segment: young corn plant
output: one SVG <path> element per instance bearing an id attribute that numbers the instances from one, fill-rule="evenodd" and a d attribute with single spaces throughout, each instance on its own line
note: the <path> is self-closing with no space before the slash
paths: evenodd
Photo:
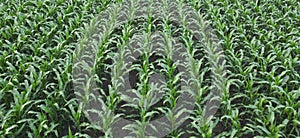
<path id="1" fill-rule="evenodd" d="M 0 72 L 0 137 L 111 137 L 113 131 L 113 125 L 122 117 L 136 121 L 136 125 L 129 125 L 122 129 L 127 129 L 138 137 L 147 137 L 145 125 L 158 117 L 166 115 L 171 124 L 169 137 L 290 137 L 295 138 L 300 136 L 300 104 L 299 100 L 300 68 L 299 56 L 300 52 L 300 3 L 296 0 L 234 0 L 230 1 L 222 0 L 180 0 L 146 1 L 146 9 L 140 9 L 139 0 L 130 1 L 118 0 L 75 0 L 69 1 L 59 0 L 55 1 L 45 0 L 0 0 Z M 178 96 L 189 90 L 190 95 L 196 98 L 193 110 L 172 111 L 178 104 Z M 130 92 L 134 98 L 124 95 L 123 91 L 124 75 L 137 70 L 138 79 L 137 88 Z M 144 47 L 134 50 L 141 55 L 140 65 L 131 65 L 122 59 L 128 58 L 137 59 L 133 55 L 130 41 L 139 41 Z M 207 25 L 211 26 L 219 41 L 218 45 L 224 49 L 224 58 L 218 51 L 216 41 L 208 41 L 210 34 L 201 34 Z M 172 54 L 182 50 L 175 48 L 179 43 L 184 45 L 182 56 L 187 59 L 187 63 L 175 62 Z M 167 81 L 161 86 L 150 83 L 157 71 L 162 73 Z M 208 102 L 219 101 L 221 107 L 208 109 L 203 106 Z M 220 96 L 212 101 L 210 95 L 212 90 L 220 90 Z M 159 35 L 159 47 L 155 52 L 156 44 L 152 42 L 157 39 L 151 36 L 154 32 Z M 209 111 L 216 111 L 216 115 L 208 117 L 206 122 L 202 117 Z M 190 77 L 184 82 L 188 87 L 183 88 L 178 85 L 186 75 Z M 114 4 L 119 6 L 125 3 L 129 6 L 122 9 L 110 9 Z M 150 13 L 147 17 L 141 17 L 137 10 L 144 10 Z M 128 18 L 128 23 L 119 23 L 115 22 L 122 16 Z M 156 54 L 162 54 L 157 51 L 165 51 L 156 62 L 151 62 Z M 188 71 L 183 73 L 175 71 L 181 66 L 187 67 Z M 185 127 L 175 128 L 185 120 L 190 120 Z M 190 117 L 181 119 L 179 114 L 191 113 Z M 157 101 L 165 101 L 158 107 L 153 107 Z M 196 11 L 195 15 L 191 15 L 187 9 L 192 9 Z M 97 120 L 102 120 L 98 124 L 90 121 L 91 118 Z M 76 70 L 88 75 L 82 76 L 78 73 L 72 74 Z M 144 32 L 145 37 L 134 37 Z M 87 104 L 79 103 L 80 99 L 85 100 Z M 116 76 L 110 79 L 107 74 Z M 157 13 L 164 16 L 156 18 Z M 102 12 L 105 10 L 112 11 L 111 13 Z M 126 104 L 122 101 L 134 101 Z M 87 115 L 86 111 L 96 116 Z M 158 127 L 152 130 L 162 130 Z"/>

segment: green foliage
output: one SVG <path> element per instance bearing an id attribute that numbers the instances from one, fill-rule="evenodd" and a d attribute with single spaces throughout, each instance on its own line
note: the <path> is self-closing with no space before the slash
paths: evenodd
<path id="1" fill-rule="evenodd" d="M 172 125 L 172 132 L 167 137 L 298 137 L 300 133 L 300 26 L 300 3 L 296 0 L 186 0 L 170 1 L 180 3 L 178 10 L 182 26 L 177 26 L 171 23 L 168 10 L 169 6 L 167 1 L 161 4 L 165 18 L 159 21 L 150 14 L 145 19 L 136 19 L 133 15 L 134 7 L 130 7 L 130 22 L 123 24 L 117 29 L 99 23 L 109 21 L 100 13 L 112 4 L 119 4 L 123 1 L 105 0 L 59 0 L 55 1 L 47 0 L 0 0 L 0 56 L 0 137 L 111 137 L 113 122 L 124 116 L 135 120 L 138 125 L 128 125 L 124 128 L 140 137 L 145 137 L 145 126 L 151 119 L 163 114 L 167 116 Z M 85 100 L 97 100 L 103 103 L 102 112 L 92 110 L 89 112 L 98 113 L 105 122 L 98 126 L 89 122 L 83 111 L 86 107 L 79 103 L 75 96 L 78 92 L 74 91 L 73 83 L 82 80 L 73 80 L 72 69 L 78 66 L 84 67 L 88 73 L 97 73 L 89 79 L 95 79 L 101 87 L 100 92 L 103 97 L 87 96 Z M 191 5 L 205 21 L 194 21 L 200 27 L 206 24 L 211 26 L 217 35 L 218 43 L 224 50 L 225 57 L 220 56 L 216 47 L 204 35 L 203 40 L 195 41 L 192 34 L 194 30 L 188 29 L 185 11 L 181 7 L 183 3 Z M 177 66 L 187 66 L 189 79 L 184 82 L 197 89 L 197 93 L 189 91 L 192 96 L 196 97 L 195 109 L 191 111 L 183 110 L 175 115 L 172 109 L 177 105 L 178 95 L 182 92 L 178 88 L 177 84 L 183 74 L 174 74 Z M 150 77 L 154 72 L 150 58 L 154 53 L 150 52 L 151 32 L 158 31 L 162 34 L 164 49 L 158 49 L 164 51 L 166 56 L 158 61 L 159 71 L 166 76 L 165 88 L 158 88 L 149 82 Z M 119 95 L 123 74 L 137 69 L 139 82 L 135 91 L 136 98 L 123 97 Z M 131 56 L 131 51 L 127 47 L 129 41 L 135 33 L 143 33 L 145 38 L 138 38 L 144 46 L 134 51 L 142 55 L 140 64 L 136 64 L 130 68 L 125 68 L 124 57 Z M 213 89 L 221 90 L 220 106 L 214 116 L 210 116 L 208 120 L 201 118 L 206 111 L 203 107 L 208 100 L 209 92 Z M 172 63 L 173 44 L 173 36 L 186 46 L 186 54 L 182 55 L 188 59 L 188 64 Z M 74 65 L 74 58 L 82 53 L 91 55 L 83 58 L 91 58 L 97 54 L 96 63 L 82 63 Z M 153 109 L 149 107 L 158 100 L 155 91 L 166 91 L 163 95 L 163 106 Z M 92 43 L 91 47 L 97 47 L 98 51 L 75 51 L 79 43 L 83 46 Z M 97 27 L 104 29 L 100 42 L 92 42 L 87 38 L 96 37 Z M 111 84 L 105 84 L 105 78 L 100 76 L 106 73 L 112 74 Z M 177 117 L 184 112 L 192 113 L 190 117 L 177 121 Z M 127 98 L 138 104 L 125 104 L 119 109 L 121 101 Z M 109 13 L 110 19 L 116 18 L 120 9 L 115 9 L 115 13 Z M 213 68 L 217 62 L 223 58 L 227 60 L 219 67 Z M 174 125 L 188 121 L 186 126 L 175 129 Z M 133 109 L 133 114 L 127 115 L 123 109 Z M 116 53 L 112 46 L 116 46 L 120 50 Z M 110 59 L 114 62 L 113 66 L 107 63 Z M 110 20 L 109 24 L 114 24 L 114 20 Z M 217 83 L 224 80 L 225 84 Z M 148 7 L 148 11 L 155 10 Z M 215 86 L 211 87 L 211 81 Z M 89 92 L 89 88 L 84 91 Z"/>

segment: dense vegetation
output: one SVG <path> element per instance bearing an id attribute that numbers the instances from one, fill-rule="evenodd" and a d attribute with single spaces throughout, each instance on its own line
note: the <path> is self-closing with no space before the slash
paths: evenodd
<path id="1" fill-rule="evenodd" d="M 195 103 L 195 109 L 190 111 L 191 115 L 184 127 L 180 127 L 168 135 L 168 137 L 186 137 L 191 136 L 202 137 L 300 137 L 300 2 L 296 0 L 180 0 L 170 0 L 175 2 L 188 4 L 198 11 L 213 29 L 224 51 L 226 63 L 222 68 L 226 68 L 226 85 L 218 87 L 222 92 L 221 104 L 216 113 L 211 120 L 199 126 L 203 112 L 203 102 L 209 91 L 212 78 L 206 77 L 208 72 L 213 74 L 207 54 L 207 47 L 197 43 L 186 27 L 175 25 L 164 20 L 158 21 L 150 16 L 144 20 L 133 19 L 114 30 L 108 31 L 107 38 L 99 47 L 97 63 L 93 68 L 97 73 L 97 83 L 102 90 L 103 101 L 107 106 L 107 111 L 114 111 L 115 115 L 109 113 L 101 116 L 106 119 L 106 125 L 98 126 L 91 123 L 83 113 L 83 105 L 78 102 L 77 89 L 74 89 L 73 71 L 76 52 L 79 43 L 91 36 L 91 32 L 95 32 L 96 19 L 103 20 L 100 13 L 113 4 L 118 4 L 122 0 L 58 0 L 54 1 L 50 0 L 0 0 L 0 65 L 0 137 L 111 137 L 110 121 L 126 114 L 121 108 L 122 101 L 116 92 L 119 82 L 116 77 L 106 81 L 106 73 L 112 72 L 116 74 L 124 66 L 121 59 L 126 55 L 125 43 L 130 40 L 134 33 L 150 33 L 153 28 L 165 33 L 165 38 L 176 37 L 187 46 L 190 60 L 191 73 L 198 73 L 192 78 L 199 91 Z M 151 117 L 157 118 L 157 114 L 167 114 L 176 104 L 178 76 L 176 70 L 176 65 L 172 63 L 169 49 L 166 45 L 166 57 L 162 58 L 159 70 L 165 73 L 167 77 L 164 100 L 164 108 L 151 109 L 151 112 L 147 112 L 149 107 L 130 105 L 124 110 L 133 109 L 129 118 L 138 121 L 138 126 L 129 125 L 127 129 L 139 137 L 143 137 L 143 125 Z M 139 72 L 139 83 L 135 87 L 140 98 L 135 99 L 140 103 L 151 96 L 151 87 L 147 84 L 151 71 L 152 63 L 151 54 L 146 48 L 140 53 L 145 53 L 134 69 Z M 115 69 L 109 65 L 112 61 L 118 63 Z M 115 55 L 115 47 L 121 50 L 120 54 Z M 169 117 L 174 119 L 175 115 Z"/>

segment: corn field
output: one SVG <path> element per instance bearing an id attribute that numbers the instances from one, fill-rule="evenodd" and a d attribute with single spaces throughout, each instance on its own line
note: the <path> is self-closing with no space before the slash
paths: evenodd
<path id="1" fill-rule="evenodd" d="M 243 137 L 300 138 L 300 2 L 296 0 L 54 0 L 0 0 L 0 70 L 0 138 L 20 137 L 39 138 L 49 137 L 78 138 L 91 138 L 98 137 L 113 138 L 134 137 L 138 138 L 161 137 L 188 138 Z"/>

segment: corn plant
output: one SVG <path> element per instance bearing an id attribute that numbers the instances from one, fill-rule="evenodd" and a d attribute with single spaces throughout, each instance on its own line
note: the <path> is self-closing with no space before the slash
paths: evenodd
<path id="1" fill-rule="evenodd" d="M 68 0 L 0 0 L 0 61 L 0 137 L 113 137 L 114 132 L 125 132 L 118 137 L 150 137 L 159 132 L 168 132 L 164 137 L 296 137 L 300 136 L 300 88 L 300 3 L 296 0 L 157 0 L 144 1 L 140 0 Z M 180 107 L 180 97 L 187 92 L 188 97 L 196 99 L 189 103 L 193 108 Z M 151 125 L 153 121 L 165 116 L 167 120 Z M 115 127 L 125 120 L 129 121 L 121 128 Z M 184 63 L 176 61 L 176 56 L 186 59 Z M 127 91 L 125 83 L 129 81 L 131 89 Z M 182 73 L 178 70 L 183 67 L 188 69 Z M 207 104 L 218 105 L 206 109 Z M 157 73 L 164 79 L 156 78 Z M 140 12 L 147 13 L 143 17 Z M 188 117 L 180 117 L 188 113 Z"/>

